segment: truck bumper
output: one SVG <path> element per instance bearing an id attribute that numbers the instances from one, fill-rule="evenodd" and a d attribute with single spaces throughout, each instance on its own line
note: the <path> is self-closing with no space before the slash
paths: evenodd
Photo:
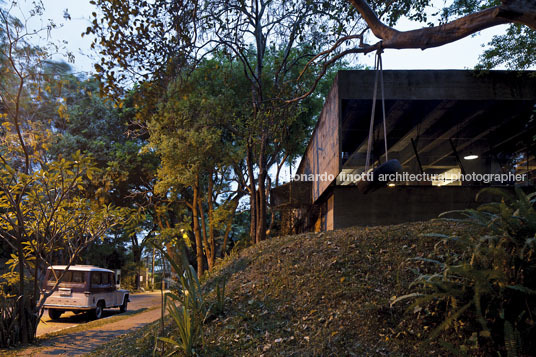
<path id="1" fill-rule="evenodd" d="M 52 309 L 71 310 L 71 311 L 78 310 L 91 310 L 95 308 L 96 307 L 86 306 L 77 306 L 69 305 L 51 304 L 47 304 L 43 306 L 43 308 L 48 309 Z"/>

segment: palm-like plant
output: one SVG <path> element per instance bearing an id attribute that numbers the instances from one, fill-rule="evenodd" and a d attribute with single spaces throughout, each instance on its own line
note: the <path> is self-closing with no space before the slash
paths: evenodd
<path id="1" fill-rule="evenodd" d="M 443 219 L 470 225 L 465 233 L 456 235 L 446 234 L 435 234 L 427 235 L 440 239 L 435 246 L 433 258 L 418 257 L 413 260 L 432 264 L 432 268 L 427 272 L 418 275 L 411 285 L 415 289 L 413 293 L 395 299 L 392 304 L 410 298 L 414 299 L 412 306 L 427 306 L 431 314 L 443 316 L 442 321 L 432 333 L 430 337 L 435 339 L 442 331 L 451 328 L 457 321 L 471 329 L 462 343 L 463 348 L 469 343 L 481 349 L 498 351 L 509 356 L 513 356 L 536 349 L 536 330 L 535 325 L 536 305 L 536 211 L 533 207 L 536 202 L 536 193 L 526 194 L 516 186 L 514 195 L 508 192 L 495 189 L 486 189 L 478 194 L 489 193 L 499 195 L 501 201 L 482 205 L 477 209 L 469 209 L 444 213 Z M 462 218 L 445 218 L 454 215 Z"/>
<path id="2" fill-rule="evenodd" d="M 178 334 L 178 340 L 167 337 L 159 337 L 160 340 L 169 344 L 173 347 L 170 356 L 181 349 L 188 357 L 196 354 L 195 348 L 201 344 L 202 338 L 202 325 L 205 319 L 206 311 L 206 307 L 201 288 L 196 272 L 192 266 L 189 264 L 180 277 L 181 292 L 177 293 L 168 292 L 165 296 L 165 302 L 169 315 L 174 321 Z M 176 263 L 170 260 L 175 271 L 180 271 Z"/>

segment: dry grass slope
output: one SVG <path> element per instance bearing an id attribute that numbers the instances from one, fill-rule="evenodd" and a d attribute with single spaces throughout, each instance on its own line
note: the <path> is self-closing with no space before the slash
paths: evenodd
<path id="1" fill-rule="evenodd" d="M 409 284 L 415 276 L 409 270 L 408 258 L 427 256 L 433 251 L 434 238 L 422 237 L 423 233 L 451 233 L 463 228 L 453 223 L 430 221 L 382 227 L 354 228 L 323 233 L 315 233 L 276 238 L 245 250 L 238 256 L 223 263 L 213 277 L 206 282 L 208 286 L 223 278 L 228 278 L 226 315 L 208 323 L 205 332 L 205 353 L 209 355 L 272 356 L 304 356 L 381 355 L 385 354 L 412 355 L 423 351 L 427 354 L 445 354 L 439 347 L 422 339 L 430 327 L 413 321 L 412 314 L 406 315 L 403 307 L 389 309 L 390 297 L 407 293 Z"/>
<path id="2" fill-rule="evenodd" d="M 425 337 L 432 326 L 426 326 L 419 312 L 407 312 L 403 304 L 392 309 L 388 306 L 391 297 L 408 293 L 408 286 L 414 277 L 407 259 L 419 256 L 427 257 L 433 250 L 435 239 L 421 236 L 426 233 L 454 233 L 465 228 L 454 223 L 437 221 L 365 228 L 358 227 L 323 233 L 313 233 L 275 238 L 263 242 L 221 262 L 204 284 L 208 291 L 223 279 L 227 280 L 225 314 L 205 324 L 203 356 L 348 356 L 381 355 L 409 356 L 418 355 L 448 355 L 437 344 L 428 342 Z M 157 328 L 156 324 L 110 344 L 93 355 L 122 355 L 136 351 L 138 355 L 150 355 Z M 213 289 L 208 300 L 215 300 Z"/>

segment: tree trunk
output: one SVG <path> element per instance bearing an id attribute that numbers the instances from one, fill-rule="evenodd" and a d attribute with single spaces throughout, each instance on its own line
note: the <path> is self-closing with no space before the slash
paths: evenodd
<path id="1" fill-rule="evenodd" d="M 214 210 L 212 198 L 213 196 L 213 180 L 212 173 L 210 173 L 208 180 L 207 204 L 208 208 L 208 221 L 209 227 L 208 238 L 208 242 L 210 249 L 209 266 L 209 270 L 212 270 L 213 265 L 214 267 L 216 252 L 214 232 L 214 221 L 213 223 L 214 218 L 213 216 Z"/>
<path id="2" fill-rule="evenodd" d="M 257 210 L 257 198 L 256 185 L 253 167 L 253 161 L 252 148 L 248 144 L 247 153 L 247 167 L 249 179 L 249 184 L 250 206 L 250 238 L 252 243 L 255 244 L 257 240 L 256 239 Z"/>
<path id="3" fill-rule="evenodd" d="M 275 187 L 279 187 L 279 178 L 281 169 L 289 156 L 287 152 L 281 161 L 277 166 L 275 182 Z M 270 224 L 268 228 L 268 231 L 272 234 L 275 218 L 275 210 L 271 208 L 271 217 Z M 268 189 L 271 189 L 271 182 L 269 176 L 268 177 L 269 186 Z"/>
<path id="4" fill-rule="evenodd" d="M 202 200 L 198 200 L 199 210 L 199 217 L 201 221 L 201 229 L 203 245 L 204 250 L 207 261 L 209 271 L 212 270 L 212 265 L 211 256 L 212 258 L 211 250 L 207 235 L 206 225 L 203 207 L 202 204 Z"/>
<path id="5" fill-rule="evenodd" d="M 139 291 L 141 287 L 140 276 L 141 273 L 140 268 L 140 264 L 138 263 L 137 265 L 137 269 L 135 282 L 136 290 L 138 290 Z"/>
<path id="6" fill-rule="evenodd" d="M 27 314 L 26 311 L 26 298 L 24 279 L 25 279 L 24 264 L 24 255 L 22 241 L 18 245 L 18 255 L 19 263 L 18 261 L 19 273 L 19 294 L 20 299 L 18 304 L 19 312 L 20 334 L 20 339 L 23 344 L 29 343 L 28 338 Z"/>
<path id="7" fill-rule="evenodd" d="M 154 281 L 155 263 L 155 249 L 153 246 L 152 257 L 152 264 L 151 285 L 151 291 L 154 291 L 154 285 L 155 279 Z"/>
<path id="8" fill-rule="evenodd" d="M 267 173 L 265 152 L 266 142 L 267 140 L 264 135 L 261 143 L 259 159 L 258 165 L 259 169 L 258 186 L 258 200 L 257 204 L 258 208 L 257 226 L 256 239 L 256 243 L 258 243 L 266 238 L 266 195 L 265 186 Z"/>
<path id="9" fill-rule="evenodd" d="M 366 0 L 349 0 L 366 22 L 376 37 L 380 38 L 382 42 L 369 47 L 370 50 L 385 48 L 401 49 L 416 48 L 424 49 L 441 46 L 448 43 L 454 42 L 484 29 L 507 23 L 517 23 L 536 29 L 536 0 L 502 0 L 502 5 L 489 8 L 469 14 L 453 21 L 437 26 L 408 31 L 398 31 L 381 22 Z"/>
<path id="10" fill-rule="evenodd" d="M 198 218 L 198 199 L 199 201 L 198 194 L 199 196 L 198 187 L 198 178 L 194 184 L 193 191 L 192 214 L 193 218 L 193 227 L 196 245 L 197 272 L 197 273 L 200 278 L 203 274 L 203 255 L 202 242 Z"/>
<path id="11" fill-rule="evenodd" d="M 241 195 L 237 195 L 233 200 L 232 212 L 233 212 L 229 218 L 224 235 L 224 238 L 221 251 L 221 255 L 222 259 L 225 256 L 227 244 L 228 244 L 228 240 L 232 227 L 232 225 L 235 214 Z"/>
<path id="12" fill-rule="evenodd" d="M 267 181 L 265 193 L 266 191 L 267 211 L 267 219 L 268 217 L 268 210 L 270 215 L 270 219 L 266 232 L 267 237 L 271 236 L 275 218 L 275 210 L 274 210 L 269 207 L 270 205 L 270 190 L 272 186 L 271 177 L 267 174 L 266 181 L 266 183 Z"/>
<path id="13" fill-rule="evenodd" d="M 141 255 L 141 249 L 138 244 L 137 241 L 137 237 L 133 236 L 131 239 L 133 258 L 136 268 L 135 288 L 136 290 L 140 290 L 140 277 Z"/>
<path id="14" fill-rule="evenodd" d="M 257 226 L 256 243 L 258 243 L 266 238 L 266 206 L 265 183 L 265 178 L 266 174 L 261 174 L 259 178 L 259 185 L 258 194 L 259 202 L 257 203 L 258 207 L 258 215 Z"/>

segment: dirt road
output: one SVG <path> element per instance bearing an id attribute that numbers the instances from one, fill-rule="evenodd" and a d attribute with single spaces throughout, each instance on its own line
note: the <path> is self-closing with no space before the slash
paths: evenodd
<path id="1" fill-rule="evenodd" d="M 161 307 L 160 292 L 139 294 L 131 296 L 131 303 L 129 303 L 128 309 L 132 315 L 115 322 L 115 316 L 121 316 L 117 309 L 106 310 L 105 316 L 110 318 L 110 323 L 105 323 L 106 319 L 98 320 L 100 325 L 92 328 L 90 323 L 87 329 L 77 332 L 62 334 L 58 336 L 47 339 L 39 347 L 29 347 L 18 351 L 17 356 L 78 356 L 91 352 L 101 345 L 108 342 L 113 338 L 132 331 L 156 320 L 160 317 L 161 312 L 160 308 L 154 307 Z M 43 324 L 38 327 L 38 337 L 51 332 L 86 323 L 87 319 L 84 314 L 78 315 L 69 313 L 62 316 L 59 321 Z M 135 313 L 137 310 L 144 312 Z M 152 309 L 152 310 L 144 311 L 143 310 Z"/>

